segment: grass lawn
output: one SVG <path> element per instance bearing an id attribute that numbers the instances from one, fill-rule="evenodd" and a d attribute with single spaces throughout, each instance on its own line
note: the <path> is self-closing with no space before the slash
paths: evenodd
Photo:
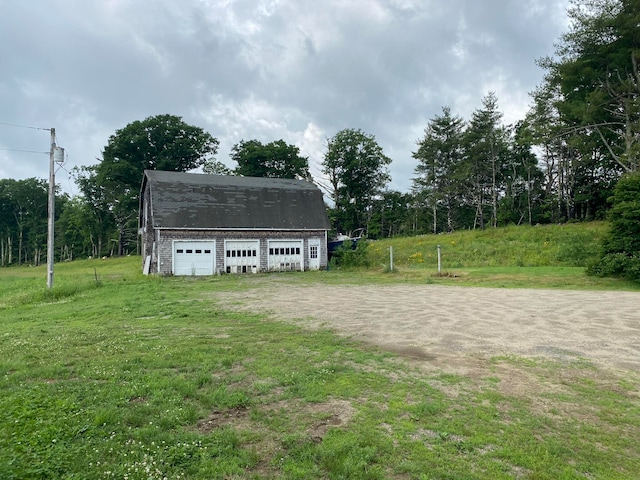
<path id="1" fill-rule="evenodd" d="M 325 331 L 305 331 L 293 325 L 271 321 L 263 316 L 224 311 L 211 300 L 210 292 L 240 291 L 247 282 L 268 282 L 268 275 L 197 278 L 142 276 L 140 257 L 56 264 L 55 289 L 47 292 L 45 267 L 0 269 L 0 479 L 263 479 L 632 479 L 640 473 L 640 378 L 637 372 L 607 372 L 586 362 L 560 363 L 501 356 L 488 360 L 486 376 L 465 376 L 417 368 L 398 356 L 360 345 Z M 590 288 L 635 287 L 582 276 L 582 269 L 551 267 L 509 269 L 502 267 L 458 267 L 449 276 L 435 277 L 432 269 L 403 265 L 397 273 L 332 271 L 292 274 L 290 281 L 350 283 L 422 282 L 500 286 L 555 286 Z M 506 389 L 496 372 L 508 370 L 523 381 L 521 389 Z"/>

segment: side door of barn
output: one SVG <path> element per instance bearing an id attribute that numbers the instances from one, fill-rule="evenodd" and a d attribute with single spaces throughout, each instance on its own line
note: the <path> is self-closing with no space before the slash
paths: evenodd
<path id="1" fill-rule="evenodd" d="M 319 238 L 309 238 L 308 243 L 309 251 L 308 249 L 309 263 L 309 270 L 320 270 L 320 250 L 321 242 Z"/>

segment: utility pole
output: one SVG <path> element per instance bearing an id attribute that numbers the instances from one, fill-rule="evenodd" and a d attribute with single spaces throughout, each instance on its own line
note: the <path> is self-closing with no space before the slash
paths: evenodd
<path id="1" fill-rule="evenodd" d="M 55 163 L 64 164 L 64 149 L 56 146 L 55 139 L 55 128 L 51 128 L 50 157 L 49 187 L 48 208 L 48 230 L 47 253 L 47 286 L 50 290 L 53 286 L 54 260 L 54 234 L 55 212 Z"/>
<path id="2" fill-rule="evenodd" d="M 50 131 L 51 135 L 50 156 L 49 188 L 48 207 L 48 231 L 47 254 L 47 288 L 51 289 L 53 286 L 54 260 L 54 233 L 55 211 L 55 173 L 54 154 L 56 146 L 55 141 L 55 128 L 51 128 Z"/>

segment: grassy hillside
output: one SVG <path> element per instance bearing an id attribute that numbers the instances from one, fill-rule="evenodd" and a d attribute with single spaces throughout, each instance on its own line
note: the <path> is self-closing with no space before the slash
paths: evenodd
<path id="1" fill-rule="evenodd" d="M 454 232 L 449 234 L 427 235 L 415 237 L 397 238 L 371 242 L 370 255 L 374 265 L 389 264 L 389 247 L 393 246 L 394 262 L 398 267 L 415 268 L 437 268 L 437 245 L 441 246 L 442 262 L 443 268 L 449 269 L 477 267 L 584 267 L 589 259 L 598 256 L 601 241 L 608 228 L 606 222 L 589 222 L 558 225 L 516 226 L 492 229 Z"/>
<path id="2" fill-rule="evenodd" d="M 599 254 L 600 244 L 609 227 L 604 221 L 591 223 L 536 226 L 516 226 L 478 231 L 463 231 L 454 233 L 390 239 L 369 242 L 368 255 L 371 269 L 359 273 L 372 281 L 385 281 L 382 272 L 392 273 L 386 281 L 395 282 L 399 281 L 453 285 L 497 287 L 538 288 L 640 290 L 640 283 L 614 278 L 599 278 L 586 275 L 585 265 Z M 441 247 L 441 273 L 437 269 L 437 246 Z M 393 272 L 389 272 L 391 245 L 393 249 Z"/>

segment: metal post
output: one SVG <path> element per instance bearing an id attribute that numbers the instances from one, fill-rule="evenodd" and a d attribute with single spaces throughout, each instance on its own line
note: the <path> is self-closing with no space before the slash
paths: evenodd
<path id="1" fill-rule="evenodd" d="M 441 272 L 441 247 L 438 243 L 437 248 L 437 252 L 438 270 L 438 274 L 442 273 Z"/>
<path id="2" fill-rule="evenodd" d="M 48 231 L 47 254 L 47 288 L 51 289 L 53 286 L 54 260 L 54 232 L 55 210 L 55 178 L 54 151 L 56 146 L 55 141 L 55 129 L 51 128 L 50 166 L 49 179 L 48 215 Z"/>
<path id="3" fill-rule="evenodd" d="M 393 272 L 393 247 L 391 246 L 389 247 L 390 257 L 390 271 Z"/>

